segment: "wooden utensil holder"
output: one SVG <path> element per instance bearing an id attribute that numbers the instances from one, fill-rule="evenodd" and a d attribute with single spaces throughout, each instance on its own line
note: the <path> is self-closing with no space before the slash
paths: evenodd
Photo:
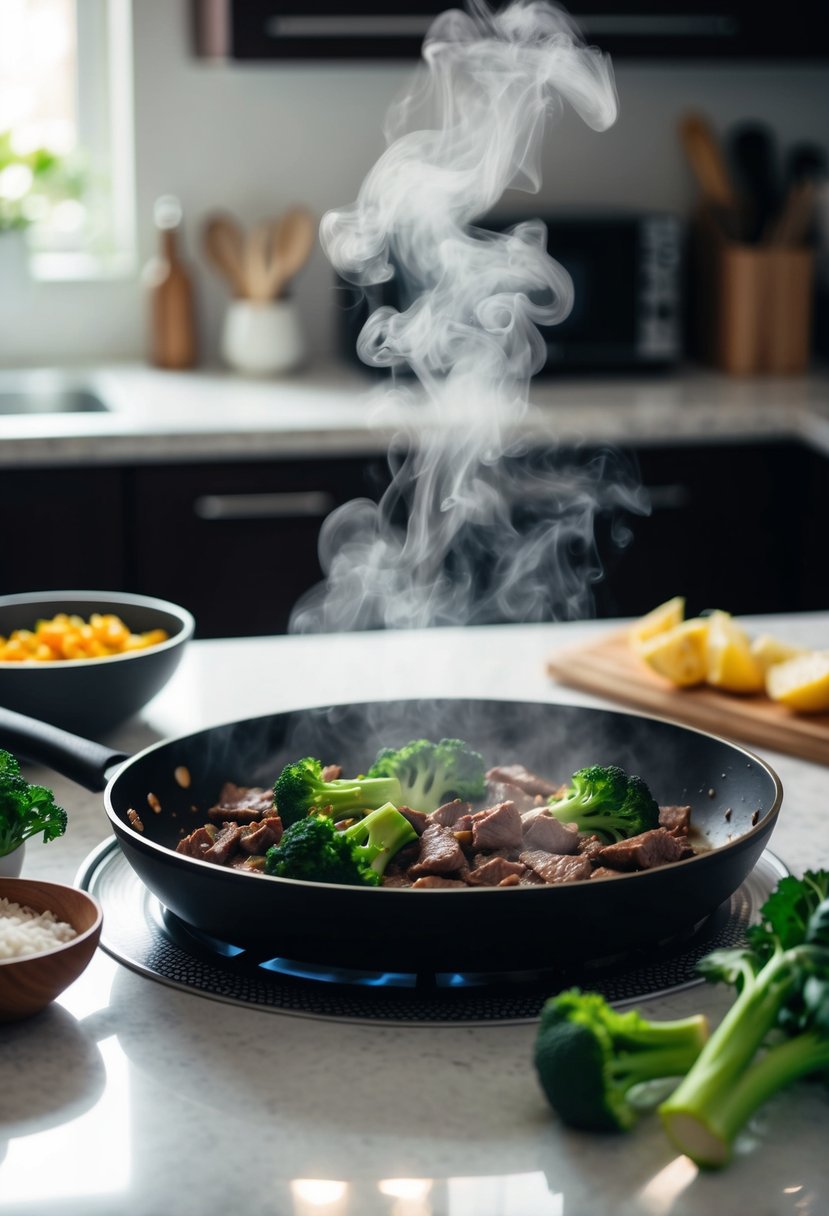
<path id="1" fill-rule="evenodd" d="M 725 239 L 710 216 L 701 213 L 695 225 L 691 262 L 693 279 L 695 344 L 698 357 L 732 375 L 794 375 L 807 370 L 811 349 L 814 269 L 814 253 L 811 248 L 732 243 Z"/>

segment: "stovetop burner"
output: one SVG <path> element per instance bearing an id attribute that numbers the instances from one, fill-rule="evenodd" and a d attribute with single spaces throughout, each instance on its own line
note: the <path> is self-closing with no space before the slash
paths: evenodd
<path id="1" fill-rule="evenodd" d="M 354 971 L 265 956 L 213 938 L 190 927 L 161 905 L 130 867 L 114 837 L 97 847 L 82 865 L 75 882 L 98 899 L 104 911 L 101 947 L 129 968 L 165 984 L 217 1000 L 284 1014 L 356 1022 L 392 1021 L 401 1024 L 486 1024 L 534 1022 L 546 997 L 575 983 L 599 992 L 616 1005 L 639 1001 L 702 982 L 696 973 L 696 961 L 711 950 L 742 944 L 746 928 L 787 869 L 767 850 L 747 880 L 725 904 L 692 931 L 657 948 L 562 970 L 503 973 L 405 973 Z"/>

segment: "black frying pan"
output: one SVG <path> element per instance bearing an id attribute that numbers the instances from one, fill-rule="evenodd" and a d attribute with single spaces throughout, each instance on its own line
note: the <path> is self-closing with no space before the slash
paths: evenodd
<path id="1" fill-rule="evenodd" d="M 495 971 L 549 968 L 655 944 L 687 930 L 727 901 L 751 871 L 774 827 L 782 799 L 780 780 L 767 764 L 744 749 L 709 734 L 642 716 L 554 704 L 460 700 L 394 701 L 300 710 L 226 724 L 151 746 L 130 759 L 105 747 L 0 710 L 0 747 L 49 766 L 92 790 L 105 788 L 106 814 L 131 866 L 167 909 L 202 932 L 266 954 L 334 965 L 397 971 Z M 646 872 L 547 887 L 415 890 L 335 886 L 247 875 L 175 853 L 176 840 L 204 821 L 224 781 L 269 786 L 285 762 L 307 754 L 342 764 L 347 776 L 366 770 L 381 746 L 395 746 L 415 737 L 459 736 L 483 753 L 488 765 L 518 762 L 558 782 L 589 763 L 615 763 L 645 778 L 659 804 L 691 804 L 698 841 L 710 847 L 693 858 Z M 184 790 L 174 774 L 183 765 L 193 782 Z M 139 812 L 143 833 L 129 826 L 129 810 Z M 148 794 L 159 800 L 159 814 L 148 806 Z M 107 783 L 107 771 L 121 764 Z"/>

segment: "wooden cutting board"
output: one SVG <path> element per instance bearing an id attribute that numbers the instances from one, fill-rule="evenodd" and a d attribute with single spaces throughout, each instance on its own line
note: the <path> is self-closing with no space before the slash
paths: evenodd
<path id="1" fill-rule="evenodd" d="M 829 765 L 829 714 L 797 715 L 762 696 L 743 696 L 725 693 L 704 686 L 690 689 L 675 688 L 650 671 L 631 650 L 625 633 L 615 632 L 596 642 L 567 649 L 553 655 L 547 661 L 547 672 L 560 683 L 622 703 L 631 707 L 761 748 L 766 748 Z"/>

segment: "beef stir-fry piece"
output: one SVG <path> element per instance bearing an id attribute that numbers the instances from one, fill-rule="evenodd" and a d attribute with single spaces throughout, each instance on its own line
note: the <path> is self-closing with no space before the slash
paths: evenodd
<path id="1" fill-rule="evenodd" d="M 527 874 L 527 866 L 520 861 L 512 861 L 497 855 L 483 859 L 469 871 L 466 880 L 470 886 L 496 886 L 503 885 L 507 879 L 514 880 L 508 885 L 514 885 Z"/>
<path id="2" fill-rule="evenodd" d="M 229 782 L 222 787 L 218 801 L 208 812 L 210 822 L 200 826 L 179 841 L 176 851 L 209 862 L 256 873 L 263 873 L 265 852 L 273 845 L 278 844 L 282 834 L 282 823 L 275 810 L 272 791 L 256 787 L 241 787 Z"/>
<path id="3" fill-rule="evenodd" d="M 521 816 L 513 801 L 504 801 L 493 807 L 479 811 L 472 816 L 472 842 L 475 849 L 512 851 L 521 847 L 523 839 L 523 826 Z"/>
<path id="4" fill-rule="evenodd" d="M 661 806 L 659 810 L 659 825 L 678 838 L 687 838 L 690 831 L 691 806 Z"/>
<path id="5" fill-rule="evenodd" d="M 691 848 L 662 827 L 603 847 L 596 854 L 597 862 L 615 869 L 628 871 L 649 869 L 677 861 L 692 854 Z"/>
<path id="6" fill-rule="evenodd" d="M 587 879 L 591 876 L 593 866 L 589 859 L 582 855 L 557 855 L 538 849 L 524 851 L 520 855 L 520 861 L 535 873 L 547 884 L 576 881 Z"/>
<path id="7" fill-rule="evenodd" d="M 420 837 L 430 822 L 430 816 L 423 812 L 404 806 L 398 808 L 400 812 L 412 826 Z"/>
<path id="8" fill-rule="evenodd" d="M 223 866 L 237 850 L 241 836 L 241 827 L 236 823 L 227 822 L 216 834 L 212 844 L 203 854 L 203 859 Z"/>
<path id="9" fill-rule="evenodd" d="M 438 823 L 446 827 L 455 827 L 461 819 L 471 818 L 473 807 L 471 803 L 457 799 L 443 805 L 426 817 L 428 821 Z"/>
<path id="10" fill-rule="evenodd" d="M 208 810 L 208 817 L 212 822 L 221 824 L 226 822 L 249 823 L 260 820 L 268 814 L 274 814 L 273 790 L 256 787 L 240 787 L 228 781 L 222 788 L 217 803 Z"/>
<path id="11" fill-rule="evenodd" d="M 466 865 L 466 859 L 462 849 L 451 830 L 437 823 L 433 823 L 426 827 L 420 839 L 420 849 L 417 859 L 408 869 L 409 875 L 414 878 L 429 875 L 445 875 L 462 870 Z"/>
<path id="12" fill-rule="evenodd" d="M 553 854 L 572 854 L 579 851 L 580 836 L 577 832 L 559 821 L 544 808 L 540 807 L 526 813 L 522 816 L 523 832 L 523 842 L 525 846 L 541 849 Z"/>
<path id="13" fill-rule="evenodd" d="M 448 878 L 433 874 L 431 875 L 425 875 L 416 879 L 412 884 L 404 883 L 399 885 L 410 885 L 414 889 L 427 889 L 464 888 L 467 884 L 460 880 Z"/>
<path id="14" fill-rule="evenodd" d="M 545 801 L 550 797 L 558 793 L 562 787 L 560 783 L 555 784 L 542 777 L 527 770 L 522 764 L 493 767 L 487 771 L 486 777 L 489 782 L 500 783 L 518 787 L 525 793 L 534 797 L 539 796 Z"/>

